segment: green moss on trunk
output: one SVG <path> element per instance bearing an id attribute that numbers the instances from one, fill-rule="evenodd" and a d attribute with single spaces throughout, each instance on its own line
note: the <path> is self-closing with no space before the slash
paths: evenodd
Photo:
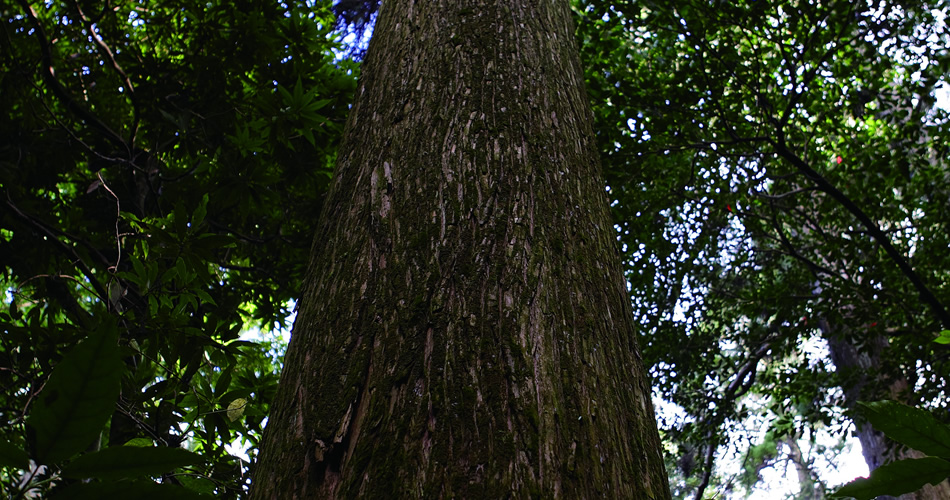
<path id="1" fill-rule="evenodd" d="M 667 498 L 669 494 L 647 381 L 639 356 L 591 128 L 567 1 L 479 0 L 417 2 L 393 0 L 384 4 L 366 60 L 326 209 L 317 226 L 314 254 L 253 489 L 254 497 L 458 497 Z"/>

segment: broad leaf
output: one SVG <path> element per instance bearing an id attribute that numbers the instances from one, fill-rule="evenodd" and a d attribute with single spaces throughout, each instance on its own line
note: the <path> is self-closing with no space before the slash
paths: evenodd
<path id="1" fill-rule="evenodd" d="M 228 405 L 227 414 L 228 419 L 232 422 L 238 419 L 243 415 L 245 408 L 247 404 L 247 400 L 243 398 L 237 398 Z"/>
<path id="2" fill-rule="evenodd" d="M 179 486 L 166 484 L 158 484 L 148 481 L 118 481 L 116 482 L 90 483 L 74 484 L 57 492 L 51 498 L 59 500 L 65 499 L 74 500 L 126 499 L 145 500 L 164 500 L 168 499 L 183 500 L 196 500 L 212 498 Z"/>
<path id="3" fill-rule="evenodd" d="M 115 479 L 159 475 L 180 467 L 199 463 L 203 460 L 201 456 L 181 448 L 123 446 L 106 449 L 80 457 L 72 462 L 63 472 L 64 476 L 82 478 L 93 477 L 107 479 Z"/>
<path id="4" fill-rule="evenodd" d="M 859 500 L 871 499 L 883 495 L 897 496 L 916 491 L 926 484 L 937 484 L 950 476 L 950 462 L 939 458 L 931 457 L 926 458 L 901 460 L 884 465 L 874 470 L 868 478 L 859 478 L 838 489 L 833 495 L 837 497 L 853 497 Z"/>
<path id="5" fill-rule="evenodd" d="M 178 477 L 177 478 L 185 488 L 201 494 L 214 494 L 215 488 L 214 482 L 205 477 L 183 475 Z"/>
<path id="6" fill-rule="evenodd" d="M 0 467 L 14 467 L 18 469 L 25 469 L 29 467 L 29 459 L 27 453 L 20 448 L 6 441 L 0 440 Z"/>
<path id="7" fill-rule="evenodd" d="M 86 449 L 100 433 L 114 410 L 119 393 L 119 383 L 123 372 L 116 334 L 110 331 L 94 333 L 68 353 L 54 369 L 43 389 L 39 394 L 28 419 L 28 425 L 36 432 L 32 456 L 42 463 L 51 463 L 61 461 Z"/>
<path id="8" fill-rule="evenodd" d="M 863 409 L 863 413 L 874 428 L 884 433 L 889 438 L 929 455 L 950 459 L 950 427 L 940 422 L 927 411 L 892 401 L 880 401 L 870 403 L 858 402 Z"/>

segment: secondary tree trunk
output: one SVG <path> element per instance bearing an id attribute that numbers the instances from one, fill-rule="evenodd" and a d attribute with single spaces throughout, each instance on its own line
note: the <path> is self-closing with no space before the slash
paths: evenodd
<path id="1" fill-rule="evenodd" d="M 907 403 L 908 380 L 904 375 L 888 376 L 889 371 L 884 369 L 884 359 L 890 346 L 886 337 L 875 333 L 866 334 L 864 350 L 860 349 L 841 332 L 835 332 L 827 320 L 820 320 L 818 324 L 829 343 L 831 357 L 836 367 L 848 384 L 842 387 L 845 394 L 845 403 L 850 410 L 855 410 L 858 401 L 872 401 L 887 399 Z M 874 429 L 869 423 L 859 418 L 855 420 L 856 433 L 870 471 L 895 460 L 924 457 L 921 452 L 901 446 L 890 440 L 882 433 Z M 902 495 L 900 500 L 940 500 L 950 498 L 950 482 L 944 481 L 935 486 L 927 484 L 916 492 Z M 894 500 L 892 496 L 879 496 L 878 500 Z"/>
<path id="2" fill-rule="evenodd" d="M 389 0 L 383 4 L 365 62 L 330 195 L 318 225 L 310 269 L 253 485 L 254 498 L 362 497 L 366 498 L 455 497 L 669 498 L 669 492 L 651 400 L 651 388 L 643 369 L 598 160 L 567 0 Z"/>

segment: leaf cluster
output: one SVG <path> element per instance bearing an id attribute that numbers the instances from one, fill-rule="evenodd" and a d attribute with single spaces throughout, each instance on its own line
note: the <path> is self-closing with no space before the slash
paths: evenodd
<path id="1" fill-rule="evenodd" d="M 32 4 L 24 0 L 4 7 L 0 38 L 0 226 L 0 249 L 7 306 L 0 314 L 0 440 L 5 458 L 0 476 L 6 495 L 61 494 L 98 497 L 130 496 L 133 491 L 179 497 L 186 490 L 232 498 L 243 494 L 271 397 L 276 389 L 280 342 L 242 340 L 241 333 L 252 328 L 266 332 L 285 327 L 309 257 L 311 228 L 326 193 L 358 71 L 356 64 L 335 58 L 334 18 L 328 2 L 209 1 L 93 2 L 66 0 Z M 232 442 L 247 448 L 250 462 L 225 450 Z"/>
<path id="2" fill-rule="evenodd" d="M 944 404 L 947 351 L 930 340 L 948 324 L 948 222 L 947 112 L 934 106 L 934 93 L 950 70 L 946 28 L 934 16 L 943 3 L 883 2 L 873 7 L 847 2 L 709 1 L 639 2 L 575 1 L 580 44 L 595 116 L 597 134 L 635 312 L 644 330 L 640 341 L 658 393 L 686 413 L 660 423 L 683 463 L 680 493 L 698 496 L 716 480 L 724 491 L 740 479 L 711 477 L 717 451 L 731 443 L 725 429 L 756 414 L 770 421 L 778 439 L 840 425 L 841 411 L 852 412 L 858 398 L 881 397 L 897 384 L 918 389 L 901 395 L 910 403 Z M 807 345 L 823 346 L 824 356 L 809 354 Z M 847 359 L 860 359 L 864 367 L 846 366 Z"/>

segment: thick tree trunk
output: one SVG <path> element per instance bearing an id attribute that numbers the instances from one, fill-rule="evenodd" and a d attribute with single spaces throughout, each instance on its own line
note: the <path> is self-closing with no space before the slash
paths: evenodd
<path id="1" fill-rule="evenodd" d="M 669 498 L 669 493 L 647 380 L 641 361 L 599 165 L 567 0 L 390 0 L 383 3 L 341 149 L 334 184 L 318 226 L 310 269 L 253 485 L 254 498 L 362 497 L 366 498 L 455 497 Z"/>

